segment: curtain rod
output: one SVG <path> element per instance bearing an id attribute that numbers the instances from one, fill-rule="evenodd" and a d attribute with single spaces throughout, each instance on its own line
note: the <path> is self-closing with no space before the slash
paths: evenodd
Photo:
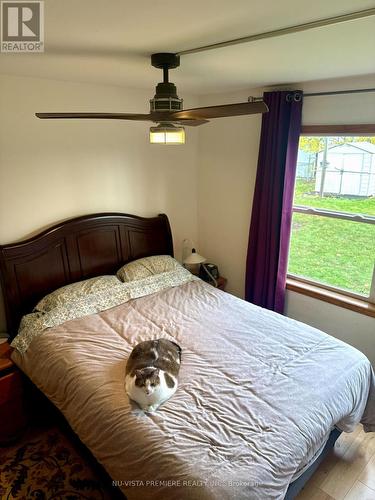
<path id="1" fill-rule="evenodd" d="M 375 88 L 367 88 L 365 89 L 351 89 L 336 91 L 326 91 L 311 93 L 304 93 L 303 96 L 304 98 L 307 97 L 324 96 L 335 95 L 352 94 L 363 93 L 375 92 Z M 257 97 L 251 96 L 247 99 L 251 102 L 263 101 L 263 97 Z M 284 90 L 288 92 L 296 92 L 296 89 L 279 89 Z M 268 90 L 272 92 L 272 89 Z M 275 91 L 278 90 L 276 87 Z"/>
<path id="2" fill-rule="evenodd" d="M 375 8 L 372 8 L 364 10 L 322 19 L 310 22 L 270 31 L 226 41 L 203 46 L 178 52 L 176 54 L 180 56 L 199 52 L 209 50 L 235 45 L 243 43 L 252 42 L 257 40 L 270 38 L 289 34 L 304 31 L 315 28 L 336 24 L 368 17 L 375 15 Z"/>
<path id="3" fill-rule="evenodd" d="M 368 88 L 366 89 L 352 89 L 336 91 L 330 91 L 311 93 L 306 93 L 305 92 L 304 97 L 320 96 L 330 95 L 334 95 L 349 94 L 364 93 L 375 92 L 375 88 Z"/>

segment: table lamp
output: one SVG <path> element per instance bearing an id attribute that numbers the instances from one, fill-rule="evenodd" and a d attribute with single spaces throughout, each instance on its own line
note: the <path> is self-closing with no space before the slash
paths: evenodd
<path id="1" fill-rule="evenodd" d="M 184 265 L 191 266 L 195 266 L 192 268 L 196 271 L 194 273 L 192 269 L 193 274 L 198 274 L 199 272 L 199 265 L 204 263 L 206 260 L 206 258 L 200 255 L 196 252 L 195 248 L 192 248 L 191 254 L 187 256 L 183 261 Z"/>

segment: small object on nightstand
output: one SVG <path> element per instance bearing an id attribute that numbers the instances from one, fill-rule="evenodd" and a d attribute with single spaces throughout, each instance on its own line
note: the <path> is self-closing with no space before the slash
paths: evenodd
<path id="1" fill-rule="evenodd" d="M 20 436 L 26 425 L 26 417 L 24 409 L 23 392 L 23 382 L 21 373 L 10 358 L 11 349 L 8 343 L 2 343 L 0 346 L 0 445 L 5 445 L 15 440 Z"/>
<path id="2" fill-rule="evenodd" d="M 202 263 L 200 267 L 199 277 L 204 280 L 217 287 L 217 280 L 220 276 L 219 271 L 217 265 L 210 263 Z"/>
<path id="3" fill-rule="evenodd" d="M 227 283 L 227 279 L 221 276 L 219 276 L 216 281 L 217 281 L 217 285 L 216 287 L 224 291 L 226 291 L 225 290 Z"/>

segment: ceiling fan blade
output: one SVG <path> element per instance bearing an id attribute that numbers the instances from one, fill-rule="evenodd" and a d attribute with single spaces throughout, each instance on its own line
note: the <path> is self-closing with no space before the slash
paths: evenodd
<path id="1" fill-rule="evenodd" d="M 199 119 L 193 120 L 184 119 L 180 119 L 176 121 L 173 123 L 178 123 L 183 126 L 197 126 L 209 123 L 209 120 L 197 120 Z"/>
<path id="2" fill-rule="evenodd" d="M 213 106 L 185 110 L 172 113 L 172 117 L 177 120 L 182 119 L 210 119 L 222 117 L 228 117 L 241 115 L 245 115 L 268 112 L 268 106 L 262 101 L 257 102 L 248 102 L 232 104 Z"/>
<path id="3" fill-rule="evenodd" d="M 120 113 L 60 113 L 38 113 L 34 114 L 39 118 L 44 119 L 107 119 L 130 120 L 136 120 L 155 121 L 151 114 L 142 114 Z"/>
<path id="4" fill-rule="evenodd" d="M 178 120 L 173 119 L 170 112 L 158 112 L 150 114 L 141 114 L 119 113 L 65 113 L 54 112 L 52 113 L 35 113 L 36 116 L 41 119 L 112 119 L 123 120 L 146 121 L 150 121 L 158 123 L 172 121 L 176 122 L 177 121 L 181 123 L 181 125 L 192 126 L 198 126 L 208 122 L 208 120 L 190 119 L 181 118 Z"/>

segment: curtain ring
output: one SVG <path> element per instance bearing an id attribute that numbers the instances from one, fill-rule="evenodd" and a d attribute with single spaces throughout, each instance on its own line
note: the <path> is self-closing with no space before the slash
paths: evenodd
<path id="1" fill-rule="evenodd" d="M 291 103 L 289 102 L 295 101 L 293 102 L 298 102 L 302 101 L 302 93 L 298 92 L 292 92 L 294 93 L 287 94 L 286 97 L 286 102 Z"/>

